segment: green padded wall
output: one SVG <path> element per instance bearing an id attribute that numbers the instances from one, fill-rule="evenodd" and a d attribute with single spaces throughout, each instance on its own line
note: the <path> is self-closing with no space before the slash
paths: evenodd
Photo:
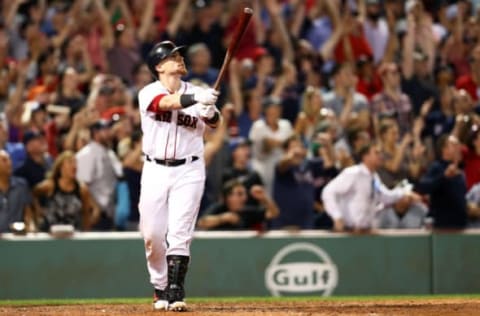
<path id="1" fill-rule="evenodd" d="M 230 296 L 311 295 L 432 294 L 432 236 L 423 232 L 353 236 L 346 234 L 333 234 L 318 232 L 289 233 L 273 232 L 259 236 L 252 232 L 238 234 L 201 232 L 197 234 L 192 246 L 192 260 L 187 281 L 187 292 L 189 296 Z M 44 234 L 39 238 L 4 236 L 0 241 L 0 299 L 57 298 L 148 297 L 152 295 L 148 279 L 142 241 L 138 233 L 79 233 L 70 239 L 53 239 Z M 469 290 L 476 289 L 473 284 Z"/>

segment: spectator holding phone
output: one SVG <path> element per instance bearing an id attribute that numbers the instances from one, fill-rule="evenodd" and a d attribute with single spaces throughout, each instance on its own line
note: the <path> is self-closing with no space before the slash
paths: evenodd
<path id="1" fill-rule="evenodd" d="M 260 206 L 248 205 L 246 204 L 248 196 L 245 185 L 236 178 L 225 183 L 223 187 L 223 197 L 222 201 L 212 205 L 198 221 L 197 226 L 202 229 L 214 230 L 250 230 L 255 228 L 260 229 L 263 227 L 267 220 L 271 220 L 279 215 L 279 211 L 276 204 L 267 194 L 264 188 L 258 185 L 251 186 L 250 193 L 259 202 Z"/>

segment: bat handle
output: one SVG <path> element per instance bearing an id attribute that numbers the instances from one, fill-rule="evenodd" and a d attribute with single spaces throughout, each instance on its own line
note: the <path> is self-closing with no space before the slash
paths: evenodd
<path id="1" fill-rule="evenodd" d="M 227 67 L 230 63 L 231 57 L 232 59 L 230 52 L 227 51 L 224 63 L 223 63 L 215 82 L 212 88 L 218 91 L 220 86 L 220 82 L 221 82 L 225 74 Z"/>

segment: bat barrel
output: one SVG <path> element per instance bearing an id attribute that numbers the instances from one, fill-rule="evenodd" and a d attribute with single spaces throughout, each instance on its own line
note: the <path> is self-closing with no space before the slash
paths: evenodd
<path id="1" fill-rule="evenodd" d="M 237 25 L 234 33 L 232 37 L 228 48 L 221 68 L 218 76 L 213 86 L 214 90 L 218 90 L 220 84 L 225 74 L 226 70 L 238 47 L 238 45 L 245 31 L 253 12 L 252 8 L 246 7 L 241 14 L 240 19 Z"/>

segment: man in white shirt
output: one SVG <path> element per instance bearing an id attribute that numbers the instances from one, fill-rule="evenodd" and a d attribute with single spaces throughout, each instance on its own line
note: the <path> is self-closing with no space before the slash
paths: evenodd
<path id="1" fill-rule="evenodd" d="M 398 188 L 390 191 L 381 181 L 376 171 L 382 165 L 381 152 L 377 143 L 369 143 L 360 150 L 361 163 L 344 169 L 340 174 L 326 185 L 322 193 L 322 198 L 326 212 L 333 218 L 335 231 L 343 231 L 347 230 L 358 231 L 368 230 L 372 225 L 375 214 L 378 209 L 380 204 L 387 205 L 393 204 L 398 200 L 406 195 L 410 195 L 413 200 L 420 201 L 420 196 L 404 188 Z"/>
<path id="2" fill-rule="evenodd" d="M 280 160 L 284 151 L 282 147 L 285 141 L 292 135 L 293 131 L 291 124 L 288 120 L 281 118 L 282 108 L 280 99 L 275 97 L 268 97 L 263 101 L 264 113 L 264 117 L 254 122 L 249 133 L 249 138 L 252 143 L 252 168 L 259 173 L 262 179 L 268 194 L 273 195 L 273 184 L 275 164 Z"/>

